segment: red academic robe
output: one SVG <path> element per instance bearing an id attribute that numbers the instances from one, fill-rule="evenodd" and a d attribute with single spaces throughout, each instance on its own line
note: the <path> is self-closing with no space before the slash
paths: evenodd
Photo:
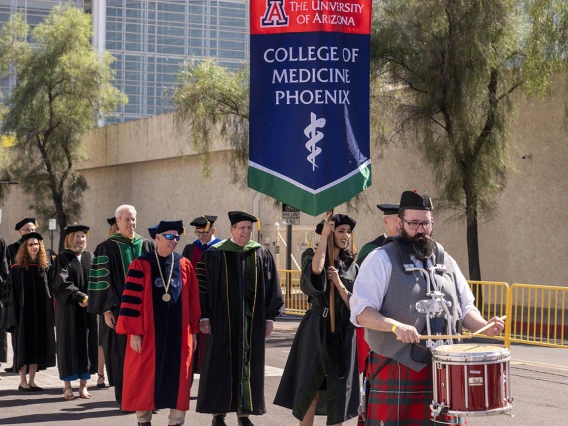
<path id="1" fill-rule="evenodd" d="M 127 274 L 116 331 L 120 334 L 128 334 L 128 340 L 124 369 L 124 381 L 122 409 L 136 411 L 153 410 L 163 408 L 173 408 L 184 411 L 189 410 L 191 369 L 193 346 L 192 334 L 199 333 L 200 306 L 197 280 L 191 262 L 174 252 L 174 269 L 168 293 L 172 296 L 170 302 L 164 302 L 162 298 L 165 292 L 154 252 L 140 256 L 132 262 Z M 170 273 L 171 257 L 159 258 L 163 276 L 166 281 Z M 131 335 L 142 335 L 142 348 L 140 353 L 135 352 L 130 346 Z"/>

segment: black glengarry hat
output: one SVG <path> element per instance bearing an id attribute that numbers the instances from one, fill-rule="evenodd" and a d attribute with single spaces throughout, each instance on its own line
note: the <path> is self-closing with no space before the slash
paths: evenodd
<path id="1" fill-rule="evenodd" d="M 384 213 L 384 216 L 390 215 L 394 215 L 398 214 L 399 209 L 399 205 L 397 204 L 378 204 L 377 207 L 380 210 Z"/>
<path id="2" fill-rule="evenodd" d="M 351 230 L 352 231 L 353 231 L 356 225 L 356 221 L 348 216 L 348 215 L 341 214 L 337 214 L 332 216 L 332 220 L 335 222 L 335 226 L 336 228 L 341 225 L 349 225 Z M 316 227 L 315 232 L 320 235 L 321 235 L 323 229 L 324 221 L 322 220 Z"/>
<path id="3" fill-rule="evenodd" d="M 43 241 L 43 239 L 42 235 L 36 232 L 32 232 L 27 234 L 26 234 L 21 237 L 20 240 L 23 244 L 23 242 L 33 238 L 37 239 L 39 241 Z"/>
<path id="4" fill-rule="evenodd" d="M 402 211 L 407 209 L 416 210 L 424 210 L 431 211 L 433 208 L 432 202 L 429 196 L 426 192 L 422 194 L 418 194 L 416 190 L 412 191 L 404 191 L 401 196 L 400 202 L 399 211 Z"/>
<path id="5" fill-rule="evenodd" d="M 65 236 L 71 233 L 82 231 L 86 233 L 88 236 L 88 232 L 90 229 L 90 227 L 84 225 L 76 224 L 74 225 L 70 225 L 65 227 L 64 232 Z"/>
<path id="6" fill-rule="evenodd" d="M 159 224 L 153 226 L 148 229 L 149 234 L 152 239 L 155 239 L 157 234 L 160 234 L 166 231 L 175 230 L 181 235 L 185 235 L 185 229 L 182 220 L 178 220 L 176 221 L 160 221 Z"/>
<path id="7" fill-rule="evenodd" d="M 36 220 L 36 218 L 25 218 L 17 223 L 15 226 L 15 230 L 19 231 L 25 224 L 29 223 L 33 223 L 35 225 L 36 229 L 39 225 Z"/>

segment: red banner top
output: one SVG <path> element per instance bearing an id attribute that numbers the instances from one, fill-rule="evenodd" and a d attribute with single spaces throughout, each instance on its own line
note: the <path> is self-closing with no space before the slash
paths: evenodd
<path id="1" fill-rule="evenodd" d="M 266 34 L 312 32 L 338 32 L 356 34 L 370 34 L 371 22 L 371 0 L 251 0 L 250 21 L 250 34 Z"/>

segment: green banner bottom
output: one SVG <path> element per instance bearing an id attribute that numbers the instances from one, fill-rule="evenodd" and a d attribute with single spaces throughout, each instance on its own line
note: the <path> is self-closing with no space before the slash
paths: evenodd
<path id="1" fill-rule="evenodd" d="M 372 182 L 371 163 L 369 160 L 352 173 L 332 183 L 330 187 L 319 190 L 313 190 L 300 186 L 284 176 L 279 176 L 264 170 L 257 168 L 255 164 L 249 162 L 248 173 L 248 186 L 253 189 L 294 207 L 305 213 L 316 216 L 340 205 L 354 197 L 361 192 L 370 187 Z"/>

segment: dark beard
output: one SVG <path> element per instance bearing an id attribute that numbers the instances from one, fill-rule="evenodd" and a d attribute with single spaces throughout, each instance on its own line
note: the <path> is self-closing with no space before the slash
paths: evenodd
<path id="1" fill-rule="evenodd" d="M 419 259 L 425 259 L 431 257 L 434 253 L 436 246 L 435 240 L 429 236 L 422 233 L 417 233 L 414 237 L 410 237 L 404 228 L 401 229 L 401 239 L 409 244 L 409 254 Z M 423 240 L 419 240 L 420 236 L 425 238 Z"/>

